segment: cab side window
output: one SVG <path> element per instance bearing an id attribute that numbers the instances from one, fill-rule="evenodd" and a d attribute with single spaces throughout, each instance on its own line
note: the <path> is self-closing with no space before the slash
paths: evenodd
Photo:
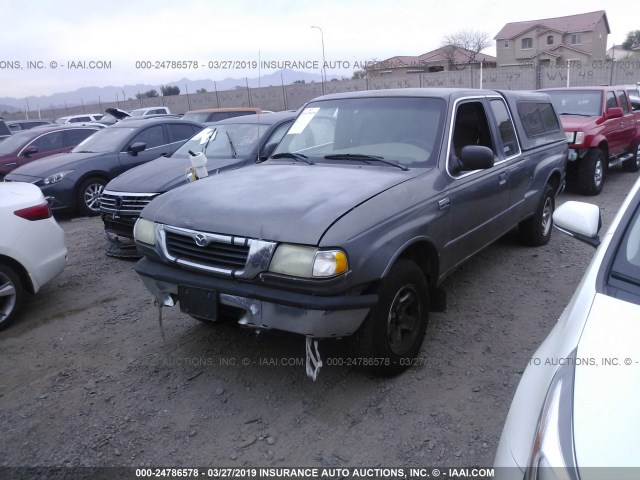
<path id="1" fill-rule="evenodd" d="M 478 145 L 488 147 L 495 152 L 490 130 L 483 104 L 480 102 L 466 102 L 459 105 L 456 112 L 452 140 L 452 150 L 457 158 L 460 156 L 463 147 L 471 145 Z"/>
<path id="2" fill-rule="evenodd" d="M 608 93 L 607 91 L 606 104 L 606 109 L 614 108 L 618 106 L 614 92 L 609 91 Z"/>
<path id="3" fill-rule="evenodd" d="M 617 91 L 618 100 L 622 109 L 625 114 L 629 114 L 629 108 L 627 99 L 626 92 L 622 91 Z"/>

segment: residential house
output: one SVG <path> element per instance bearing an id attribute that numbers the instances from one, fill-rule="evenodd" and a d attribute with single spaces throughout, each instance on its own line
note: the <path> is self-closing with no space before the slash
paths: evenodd
<path id="1" fill-rule="evenodd" d="M 496 68 L 496 57 L 454 46 L 444 46 L 435 50 L 416 56 L 395 56 L 366 67 L 367 76 L 371 77 L 390 76 L 399 76 L 423 73 L 457 70 L 468 68 L 480 68 L 480 63 L 485 68 Z"/>
<path id="2" fill-rule="evenodd" d="M 566 65 L 570 62 L 576 64 L 588 65 L 593 59 L 606 59 L 607 35 L 611 33 L 605 10 L 562 17 L 507 23 L 494 38 L 496 42 L 497 62 L 499 67 L 530 65 L 536 64 L 545 65 L 559 64 Z"/>

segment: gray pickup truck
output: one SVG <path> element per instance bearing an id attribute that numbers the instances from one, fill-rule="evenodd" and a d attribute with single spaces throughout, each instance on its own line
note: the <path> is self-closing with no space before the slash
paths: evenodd
<path id="1" fill-rule="evenodd" d="M 445 294 L 438 286 L 459 264 L 516 227 L 522 240 L 529 245 L 543 245 L 550 239 L 555 196 L 563 188 L 568 151 L 565 135 L 548 96 L 544 93 L 449 89 L 406 89 L 346 93 L 324 96 L 307 103 L 268 161 L 188 184 L 156 198 L 143 211 L 133 230 L 137 247 L 144 256 L 134 267 L 161 306 L 172 306 L 179 302 L 182 311 L 200 320 L 215 321 L 224 318 L 255 329 L 277 329 L 305 335 L 309 354 L 309 339 L 347 337 L 354 365 L 369 367 L 377 374 L 393 375 L 407 368 L 420 351 L 430 312 L 445 309 Z"/>

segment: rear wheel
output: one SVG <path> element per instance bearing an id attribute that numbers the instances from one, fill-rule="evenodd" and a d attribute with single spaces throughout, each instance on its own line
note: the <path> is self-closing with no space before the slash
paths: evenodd
<path id="1" fill-rule="evenodd" d="M 377 375 L 386 376 L 397 374 L 408 368 L 419 353 L 427 327 L 429 306 L 428 285 L 420 268 L 412 261 L 400 258 L 392 268 L 388 276 L 383 279 L 378 289 L 379 295 L 378 304 L 371 311 L 358 331 L 349 338 L 349 346 L 350 354 L 356 365 L 370 370 Z"/>
<path id="2" fill-rule="evenodd" d="M 22 304 L 24 296 L 24 291 L 21 280 L 15 271 L 7 265 L 0 264 L 0 330 L 8 327 L 10 323 L 14 320 Z"/>
<path id="3" fill-rule="evenodd" d="M 77 210 L 82 214 L 88 216 L 98 215 L 100 212 L 100 198 L 105 186 L 107 182 L 103 178 L 97 177 L 90 177 L 82 182 L 78 190 L 77 197 Z"/>
<path id="4" fill-rule="evenodd" d="M 601 191 L 603 186 L 605 173 L 605 165 L 606 159 L 602 150 L 596 148 L 590 150 L 580 161 L 578 168 L 578 188 L 581 194 L 593 196 L 598 195 Z"/>
<path id="5" fill-rule="evenodd" d="M 634 157 L 622 163 L 623 169 L 628 172 L 635 172 L 640 170 L 640 142 L 636 145 L 634 153 Z"/>
<path id="6" fill-rule="evenodd" d="M 530 218 L 520 223 L 519 228 L 519 235 L 522 243 L 533 246 L 540 246 L 548 243 L 551 236 L 553 221 L 552 217 L 555 207 L 555 191 L 550 185 L 546 184 L 543 193 L 541 201 L 534 215 Z"/>

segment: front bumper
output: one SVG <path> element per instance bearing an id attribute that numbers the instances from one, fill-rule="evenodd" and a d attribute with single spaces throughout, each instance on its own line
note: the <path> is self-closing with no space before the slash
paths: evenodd
<path id="1" fill-rule="evenodd" d="M 372 307 L 378 303 L 377 294 L 320 296 L 288 291 L 240 281 L 216 277 L 196 272 L 187 271 L 144 258 L 136 264 L 135 269 L 145 285 L 161 304 L 171 306 L 180 301 L 179 294 L 179 287 L 195 288 L 215 292 L 220 304 L 241 309 L 244 315 L 237 321 L 241 325 L 258 329 L 275 329 L 303 335 L 314 338 L 325 338 L 349 336 L 359 328 Z"/>
<path id="2" fill-rule="evenodd" d="M 114 234 L 118 236 L 133 239 L 133 229 L 138 216 L 118 215 L 102 211 L 101 214 L 105 229 L 106 232 Z"/>

